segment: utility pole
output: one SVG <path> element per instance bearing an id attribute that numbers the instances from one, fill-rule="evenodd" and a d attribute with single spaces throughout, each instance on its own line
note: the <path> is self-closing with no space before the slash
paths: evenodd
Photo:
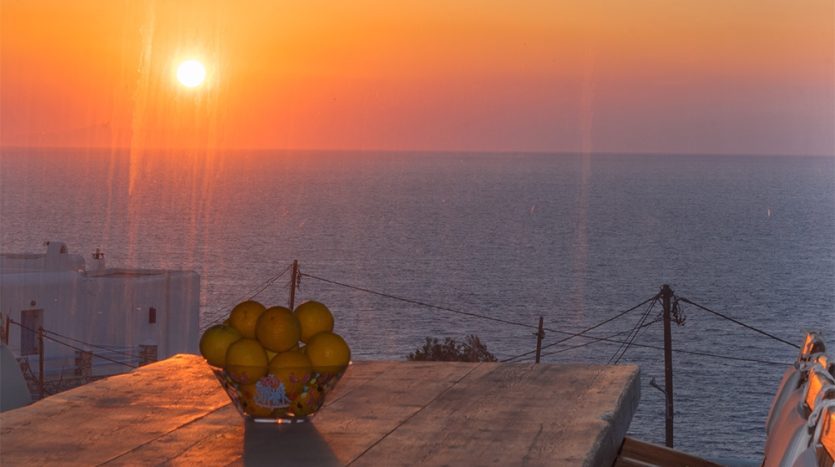
<path id="1" fill-rule="evenodd" d="M 45 396 L 44 354 L 44 331 L 42 327 L 38 327 L 37 334 L 38 341 L 39 363 L 39 387 L 40 397 L 42 400 Z"/>
<path id="2" fill-rule="evenodd" d="M 291 311 L 294 310 L 296 286 L 298 282 L 298 260 L 294 260 L 292 268 L 292 274 L 290 286 L 290 292 L 289 307 Z"/>
<path id="3" fill-rule="evenodd" d="M 535 363 L 539 364 L 540 362 L 542 344 L 542 340 L 544 337 L 544 323 L 543 318 L 541 315 L 539 319 L 538 332 L 536 333 L 537 339 L 536 346 Z"/>
<path id="4" fill-rule="evenodd" d="M 4 319 L 4 322 L 2 332 L 2 336 L 0 336 L 0 343 L 7 345 L 9 344 L 9 336 L 10 316 L 6 315 Z"/>
<path id="5" fill-rule="evenodd" d="M 664 346 L 665 368 L 665 396 L 666 400 L 665 409 L 665 434 L 666 446 L 672 448 L 673 444 L 673 376 L 672 359 L 671 336 L 671 300 L 673 293 L 668 284 L 663 284 L 661 290 L 661 295 L 663 306 Z"/>

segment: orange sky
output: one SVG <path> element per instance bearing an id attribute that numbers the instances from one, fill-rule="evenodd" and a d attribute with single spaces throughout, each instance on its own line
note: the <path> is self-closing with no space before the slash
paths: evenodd
<path id="1" fill-rule="evenodd" d="M 3 145 L 78 145 L 83 146 L 308 148 L 434 150 L 676 152 L 698 153 L 835 154 L 835 4 L 830 0 L 679 0 L 558 1 L 436 0 L 323 2 L 209 1 L 1 0 L 0 141 Z M 198 58 L 207 65 L 208 82 L 191 91 L 176 83 L 173 66 L 185 58 Z"/>

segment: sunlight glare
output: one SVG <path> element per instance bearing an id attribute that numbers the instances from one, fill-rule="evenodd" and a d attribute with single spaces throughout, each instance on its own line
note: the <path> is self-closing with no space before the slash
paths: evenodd
<path id="1" fill-rule="evenodd" d="M 177 79 L 185 86 L 190 88 L 198 86 L 204 81 L 206 73 L 205 68 L 202 63 L 196 60 L 187 60 L 180 64 L 177 70 Z"/>

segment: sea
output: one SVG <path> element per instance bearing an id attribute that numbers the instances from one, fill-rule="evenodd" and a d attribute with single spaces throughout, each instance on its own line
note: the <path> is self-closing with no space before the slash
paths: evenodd
<path id="1" fill-rule="evenodd" d="M 403 359 L 430 338 L 462 340 L 475 334 L 499 360 L 533 362 L 539 317 L 544 320 L 543 363 L 563 362 L 637 364 L 641 372 L 641 401 L 629 432 L 638 439 L 664 444 L 665 427 L 663 333 L 660 303 L 650 301 L 666 283 L 679 301 L 672 330 L 676 448 L 709 458 L 760 461 L 763 452 L 765 419 L 780 378 L 799 351 L 787 342 L 800 345 L 807 329 L 820 331 L 835 344 L 835 157 L 642 154 L 573 154 L 456 152 L 137 150 L 6 148 L 0 154 L 0 248 L 4 252 L 43 252 L 43 241 L 60 240 L 85 257 L 100 247 L 109 266 L 197 270 L 201 276 L 201 328 L 222 319 L 235 303 L 253 297 L 269 306 L 289 303 L 290 265 L 297 260 L 301 274 L 295 302 L 316 298 L 330 307 L 336 316 L 336 330 L 351 344 L 354 360 Z M 587 334 L 610 339 L 564 338 L 617 316 Z"/>

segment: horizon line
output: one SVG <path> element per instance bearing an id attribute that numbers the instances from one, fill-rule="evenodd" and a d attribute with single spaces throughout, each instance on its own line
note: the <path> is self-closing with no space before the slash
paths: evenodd
<path id="1" fill-rule="evenodd" d="M 542 155 L 565 156 L 590 155 L 697 156 L 736 157 L 835 157 L 835 152 L 830 154 L 822 153 L 800 153 L 796 154 L 778 153 L 714 152 L 660 151 L 638 151 L 634 150 L 612 151 L 550 150 L 503 149 L 425 149 L 361 148 L 299 148 L 277 147 L 230 147 L 213 149 L 201 147 L 146 147 L 142 150 L 153 151 L 166 151 L 241 152 L 247 151 L 254 152 L 263 152 L 354 153 L 443 154 L 492 155 Z M 0 150 L 13 149 L 77 150 L 116 151 L 129 151 L 132 146 L 113 146 L 43 145 L 0 144 Z"/>

